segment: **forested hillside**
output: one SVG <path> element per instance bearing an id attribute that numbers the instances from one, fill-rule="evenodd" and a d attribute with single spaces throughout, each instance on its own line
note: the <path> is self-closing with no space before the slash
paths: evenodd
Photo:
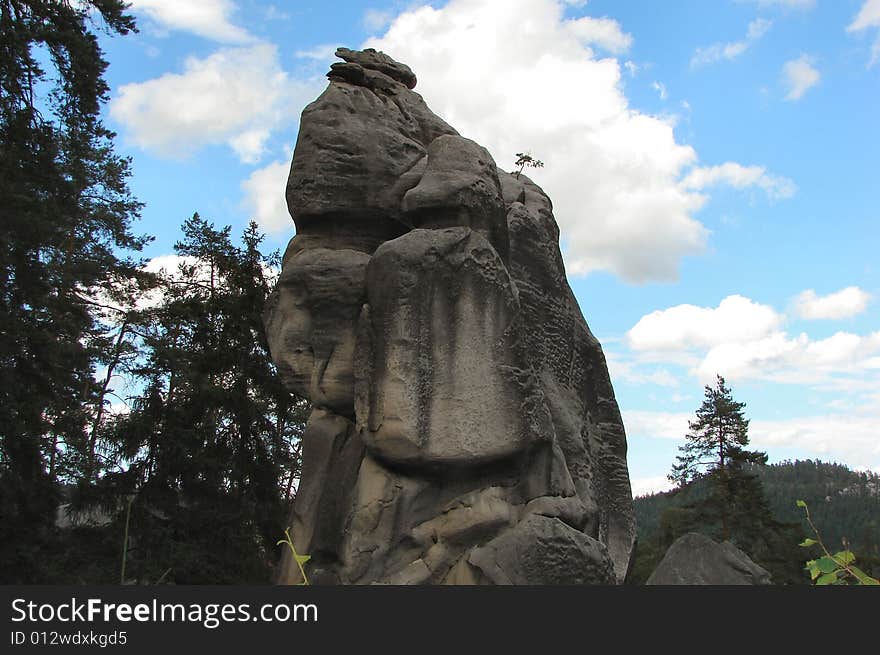
<path id="1" fill-rule="evenodd" d="M 795 529 L 789 531 L 796 539 L 812 534 L 802 511 L 794 502 L 799 499 L 808 503 L 813 520 L 829 548 L 838 548 L 845 538 L 865 570 L 876 576 L 880 571 L 880 476 L 869 472 L 855 472 L 843 465 L 807 460 L 750 467 L 750 472 L 756 474 L 762 485 L 766 499 L 776 520 Z M 645 496 L 634 499 L 640 545 L 630 582 L 643 582 L 660 559 L 674 536 L 675 518 L 679 510 L 705 494 L 706 489 L 698 482 L 683 490 Z M 809 551 L 802 549 L 792 553 L 804 561 L 808 560 Z M 807 583 L 806 575 L 795 581 Z"/>

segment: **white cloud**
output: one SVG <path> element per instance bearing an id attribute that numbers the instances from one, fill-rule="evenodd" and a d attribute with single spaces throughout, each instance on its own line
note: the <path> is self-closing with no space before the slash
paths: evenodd
<path id="1" fill-rule="evenodd" d="M 452 0 L 440 10 L 425 5 L 397 16 L 384 36 L 367 43 L 410 65 L 420 78 L 419 90 L 433 110 L 467 136 L 486 146 L 503 169 L 512 166 L 516 153 L 529 149 L 547 164 L 535 177 L 552 198 L 561 230 L 568 272 L 577 275 L 605 269 L 634 282 L 676 279 L 680 258 L 703 252 L 709 231 L 693 217 L 706 198 L 681 188 L 678 182 L 685 170 L 697 160 L 693 148 L 676 142 L 672 122 L 630 109 L 621 84 L 621 64 L 615 58 L 598 59 L 571 27 L 576 19 L 565 19 L 562 4 L 553 0 Z"/>
<path id="2" fill-rule="evenodd" d="M 857 15 L 852 22 L 847 28 L 847 31 L 857 31 L 872 27 L 880 27 L 880 0 L 865 0 Z"/>
<path id="3" fill-rule="evenodd" d="M 631 384 L 652 384 L 667 387 L 677 387 L 680 383 L 668 370 L 660 368 L 647 372 L 641 372 L 631 363 L 620 358 L 612 351 L 606 350 L 605 355 L 610 377 L 612 381 L 622 380 Z"/>
<path id="4" fill-rule="evenodd" d="M 595 45 L 613 54 L 624 54 L 632 47 L 632 36 L 623 32 L 618 22 L 609 18 L 596 18 L 586 16 L 563 23 L 568 30 L 584 45 Z"/>
<path id="5" fill-rule="evenodd" d="M 189 31 L 204 37 L 226 43 L 245 43 L 255 41 L 253 37 L 245 30 L 231 23 L 231 16 L 237 7 L 229 0 L 130 0 L 132 11 L 143 13 L 164 27 L 176 30 Z"/>
<path id="6" fill-rule="evenodd" d="M 667 99 L 668 95 L 667 90 L 664 84 L 657 81 L 653 81 L 651 86 L 658 94 L 661 100 Z"/>
<path id="7" fill-rule="evenodd" d="M 854 316 L 864 311 L 870 299 L 870 295 L 857 287 L 851 286 L 825 296 L 817 296 L 813 289 L 807 289 L 795 298 L 795 311 L 799 317 L 809 319 L 840 319 Z"/>
<path id="8" fill-rule="evenodd" d="M 784 332 L 775 332 L 765 337 L 749 342 L 726 342 L 712 347 L 694 372 L 702 381 L 711 380 L 716 373 L 735 379 L 758 379 L 791 384 L 817 384 L 842 378 L 868 385 L 875 385 L 876 381 L 867 377 L 876 366 L 880 366 L 880 331 L 864 336 L 843 332 L 839 332 L 825 339 L 813 340 L 803 333 L 793 337 Z"/>
<path id="9" fill-rule="evenodd" d="M 718 184 L 726 184 L 738 189 L 756 186 L 766 192 L 771 199 L 783 199 L 792 197 L 796 193 L 797 188 L 793 181 L 787 178 L 768 174 L 763 166 L 744 166 L 735 162 L 727 162 L 717 166 L 694 168 L 681 183 L 686 189 L 702 190 Z"/>
<path id="10" fill-rule="evenodd" d="M 871 54 L 871 58 L 868 65 L 873 66 L 880 58 L 880 0 L 865 0 L 859 12 L 847 28 L 847 32 L 860 32 L 874 28 L 878 28 L 877 38 L 873 44 Z"/>
<path id="11" fill-rule="evenodd" d="M 788 90 L 786 95 L 786 99 L 791 100 L 799 100 L 809 89 L 817 84 L 820 80 L 821 76 L 819 72 L 813 65 L 814 59 L 808 55 L 804 54 L 797 59 L 786 62 L 783 67 L 783 81 Z"/>
<path id="12" fill-rule="evenodd" d="M 631 479 L 631 485 L 633 497 L 645 496 L 659 493 L 671 490 L 674 486 L 666 476 L 656 476 L 652 477 Z"/>
<path id="13" fill-rule="evenodd" d="M 391 11 L 385 10 L 380 10 L 371 8 L 366 10 L 363 16 L 362 22 L 365 28 L 370 31 L 378 31 L 386 27 L 393 19 L 394 15 Z"/>
<path id="14" fill-rule="evenodd" d="M 768 306 L 759 304 L 740 295 L 732 295 L 723 299 L 716 309 L 684 304 L 664 310 L 655 311 L 642 317 L 627 334 L 627 340 L 631 348 L 638 351 L 676 351 L 710 347 L 726 343 L 740 344 L 762 338 L 776 330 L 784 318 Z"/>
<path id="15" fill-rule="evenodd" d="M 293 231 L 293 224 L 287 208 L 285 196 L 286 184 L 290 168 L 290 160 L 281 160 L 272 163 L 265 167 L 254 171 L 241 185 L 245 195 L 243 204 L 255 221 L 266 231 L 272 233 L 278 233 L 287 230 Z"/>
<path id="16" fill-rule="evenodd" d="M 299 50 L 295 52 L 295 56 L 299 58 L 334 61 L 335 53 L 338 46 L 333 44 L 323 44 L 314 47 L 308 50 Z"/>
<path id="17" fill-rule="evenodd" d="M 546 164 L 534 177 L 553 199 L 568 273 L 579 276 L 604 269 L 634 283 L 676 279 L 681 258 L 703 252 L 710 233 L 695 217 L 708 197 L 679 183 L 698 159 L 693 147 L 676 142 L 674 118 L 648 115 L 629 107 L 621 79 L 624 69 L 634 73 L 635 67 L 612 57 L 597 58 L 590 45 L 621 52 L 632 43 L 620 25 L 608 19 L 566 18 L 564 5 L 557 0 L 451 0 L 441 8 L 422 6 L 397 15 L 383 36 L 368 40 L 363 47 L 374 47 L 411 66 L 420 79 L 418 89 L 432 109 L 462 133 L 487 147 L 502 168 L 512 167 L 517 152 L 530 150 Z"/>
<path id="18" fill-rule="evenodd" d="M 880 332 L 864 335 L 840 332 L 824 339 L 816 340 L 803 333 L 793 336 L 781 329 L 785 318 L 772 308 L 738 295 L 726 297 L 715 309 L 686 304 L 652 312 L 642 317 L 627 334 L 627 342 L 639 362 L 667 363 L 685 367 L 702 382 L 710 382 L 717 373 L 731 379 L 765 380 L 789 384 L 820 384 L 831 388 L 843 384 L 853 389 L 869 388 L 877 383 L 876 373 L 880 371 Z M 823 316 L 841 315 L 855 306 L 860 296 L 843 296 L 813 307 Z M 645 376 L 633 363 L 623 358 L 618 363 L 612 358 L 623 378 Z"/>
<path id="19" fill-rule="evenodd" d="M 183 73 L 168 73 L 146 82 L 123 85 L 110 105 L 111 117 L 126 126 L 126 136 L 141 148 L 166 156 L 183 157 L 206 145 L 225 144 L 232 148 L 243 162 L 254 163 L 261 158 L 272 130 L 284 122 L 298 120 L 302 108 L 321 90 L 317 83 L 293 80 L 280 68 L 276 46 L 260 44 L 249 47 L 221 49 L 203 59 L 193 57 L 187 58 Z"/>
<path id="20" fill-rule="evenodd" d="M 880 465 L 880 437 L 877 430 L 880 423 L 880 405 L 875 405 L 861 412 L 837 413 L 781 419 L 751 419 L 749 429 L 750 447 L 761 450 L 768 450 L 772 460 L 773 450 L 777 448 L 798 448 L 813 457 L 827 460 L 846 461 L 852 468 L 875 469 Z M 683 443 L 688 429 L 688 422 L 694 418 L 693 414 L 638 410 L 622 412 L 628 437 L 640 436 L 644 437 L 677 440 Z M 659 482 L 659 477 L 649 479 Z"/>
<path id="21" fill-rule="evenodd" d="M 290 20 L 291 14 L 278 8 L 276 5 L 268 5 L 264 10 L 264 16 L 267 21 L 283 21 Z"/>
<path id="22" fill-rule="evenodd" d="M 803 449 L 825 460 L 846 461 L 851 468 L 876 469 L 880 464 L 880 412 L 876 406 L 873 412 L 867 414 L 839 413 L 781 420 L 753 420 L 750 425 L 751 446 L 763 449 L 783 446 Z"/>
<path id="23" fill-rule="evenodd" d="M 761 18 L 750 21 L 747 31 L 746 37 L 741 41 L 726 43 L 716 43 L 704 48 L 697 48 L 690 62 L 691 67 L 695 68 L 717 62 L 722 59 L 731 60 L 741 55 L 767 32 L 772 25 L 772 21 Z"/>
<path id="24" fill-rule="evenodd" d="M 683 441 L 688 431 L 688 423 L 694 419 L 694 414 L 682 412 L 669 412 L 638 410 L 625 410 L 621 413 L 626 432 L 629 437 L 641 437 L 658 438 Z"/>

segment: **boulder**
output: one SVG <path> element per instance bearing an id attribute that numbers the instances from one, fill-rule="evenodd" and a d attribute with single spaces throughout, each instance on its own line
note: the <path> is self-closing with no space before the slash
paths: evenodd
<path id="1" fill-rule="evenodd" d="M 689 533 L 682 536 L 671 545 L 664 557 L 646 582 L 648 585 L 772 585 L 770 574 L 764 569 L 755 563 L 744 553 L 729 542 L 718 543 L 706 536 L 698 533 Z"/>

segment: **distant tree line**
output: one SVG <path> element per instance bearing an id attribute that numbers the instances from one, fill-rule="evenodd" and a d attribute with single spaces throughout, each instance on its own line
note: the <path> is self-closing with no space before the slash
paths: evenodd
<path id="1" fill-rule="evenodd" d="M 845 541 L 858 558 L 859 566 L 876 578 L 880 573 L 880 476 L 872 472 L 854 471 L 840 464 L 809 460 L 796 460 L 764 465 L 751 465 L 748 470 L 760 481 L 764 496 L 774 519 L 780 524 L 797 527 L 786 531 L 790 538 L 799 540 L 810 532 L 802 511 L 795 506 L 796 500 L 803 499 L 809 505 L 813 520 L 820 529 L 826 543 L 832 548 L 842 548 Z M 706 493 L 705 486 L 698 483 L 687 489 L 649 495 L 635 499 L 635 509 L 639 535 L 639 545 L 631 583 L 643 582 L 660 560 L 676 534 L 675 517 L 686 511 L 686 506 Z M 777 580 L 795 584 L 809 584 L 809 577 L 802 567 L 807 555 L 802 549 L 794 549 L 786 541 L 781 552 L 788 560 L 781 563 L 788 574 Z M 691 525 L 696 531 L 707 532 L 707 526 Z"/>
<path id="2" fill-rule="evenodd" d="M 123 1 L 4 0 L 0 5 L 0 383 L 0 583 L 119 583 L 125 550 L 125 582 L 229 583 L 268 582 L 299 471 L 299 441 L 308 409 L 305 402 L 285 392 L 273 370 L 261 317 L 279 265 L 278 254 L 261 252 L 262 237 L 253 222 L 235 244 L 229 228 L 218 229 L 196 214 L 183 222 L 177 270 L 150 274 L 138 255 L 152 238 L 132 232 L 142 206 L 129 191 L 130 161 L 113 153 L 113 134 L 99 120 L 109 90 L 103 76 L 107 66 L 95 32 L 124 35 L 137 29 Z"/>

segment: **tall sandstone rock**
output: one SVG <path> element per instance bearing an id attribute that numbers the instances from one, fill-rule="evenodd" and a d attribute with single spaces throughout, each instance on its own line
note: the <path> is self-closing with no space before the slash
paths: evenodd
<path id="1" fill-rule="evenodd" d="M 613 584 L 621 582 L 629 566 L 635 534 L 624 430 L 600 345 L 587 326 L 566 279 L 551 201 L 530 179 L 500 171 L 486 149 L 464 137 L 431 112 L 414 88 L 417 79 L 410 69 L 378 51 L 338 49 L 325 92 L 304 110 L 286 193 L 296 232 L 284 255 L 282 274 L 265 317 L 273 359 L 288 389 L 309 399 L 314 406 L 303 439 L 303 471 L 290 522 L 297 552 L 310 554 L 309 582 L 321 584 Z M 298 582 L 298 570 L 288 557 L 282 563 L 279 582 Z"/>

